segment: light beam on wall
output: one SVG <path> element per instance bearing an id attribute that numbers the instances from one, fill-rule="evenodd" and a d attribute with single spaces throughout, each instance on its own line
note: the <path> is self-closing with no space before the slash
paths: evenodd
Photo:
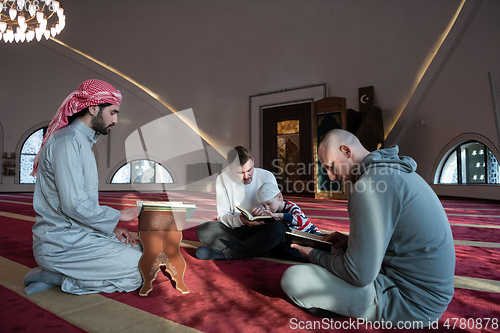
<path id="1" fill-rule="evenodd" d="M 167 108 L 175 114 L 194 131 L 198 132 L 201 138 L 202 138 L 208 143 L 212 146 L 217 146 L 211 143 L 203 132 L 199 130 L 198 126 L 194 123 L 188 118 L 184 117 L 182 113 L 179 113 L 162 100 L 159 95 L 158 95 L 146 87 L 142 85 L 130 77 L 116 69 L 104 63 L 81 51 L 74 48 L 55 38 L 49 38 L 55 42 L 69 49 L 95 63 L 103 67 L 121 77 L 139 88 L 158 101 Z"/>
<path id="2" fill-rule="evenodd" d="M 495 81 L 494 72 L 489 72 L 488 75 L 489 80 L 490 90 L 492 101 L 494 116 L 496 126 L 498 143 L 500 149 L 500 109 L 497 98 L 497 95 L 500 91 L 497 89 Z"/>
<path id="3" fill-rule="evenodd" d="M 420 70 L 416 76 L 410 92 L 404 105 L 397 115 L 396 118 L 386 133 L 384 139 L 386 139 L 398 121 L 408 104 L 428 69 L 449 33 L 454 25 L 459 15 L 462 10 L 466 0 L 462 0 L 455 13 L 453 17 L 446 28 L 440 36 L 437 41 L 434 48 L 433 48 L 424 61 Z"/>

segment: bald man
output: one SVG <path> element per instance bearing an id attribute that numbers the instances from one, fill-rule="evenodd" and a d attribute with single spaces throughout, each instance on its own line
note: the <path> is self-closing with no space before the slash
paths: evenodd
<path id="1" fill-rule="evenodd" d="M 336 232 L 323 237 L 335 245 L 331 253 L 294 244 L 304 257 L 308 258 L 313 264 L 293 266 L 285 271 L 281 283 L 283 289 L 294 303 L 319 316 L 330 316 L 341 315 L 370 321 L 389 322 L 395 327 L 401 322 L 416 322 L 419 327 L 429 326 L 442 316 L 453 296 L 454 283 L 455 255 L 451 229 L 442 205 L 430 186 L 415 172 L 417 166 L 415 161 L 408 157 L 398 157 L 398 146 L 371 152 L 367 151 L 353 134 L 337 129 L 326 134 L 318 149 L 318 156 L 323 167 L 331 180 L 344 180 L 346 186 L 352 186 L 348 204 L 350 227 L 349 236 Z"/>

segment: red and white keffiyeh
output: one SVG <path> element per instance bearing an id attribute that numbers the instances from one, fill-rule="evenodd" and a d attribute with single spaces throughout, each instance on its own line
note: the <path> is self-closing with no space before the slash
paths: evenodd
<path id="1" fill-rule="evenodd" d="M 93 106 L 105 103 L 109 103 L 115 105 L 120 105 L 122 101 L 122 97 L 121 92 L 108 83 L 97 79 L 92 79 L 83 82 L 78 88 L 77 90 L 68 95 L 61 105 L 56 114 L 51 121 L 43 140 L 41 147 L 43 146 L 52 133 L 68 125 L 68 117 L 73 115 L 81 111 L 90 106 Z M 32 176 L 36 176 L 41 148 L 34 160 Z"/>

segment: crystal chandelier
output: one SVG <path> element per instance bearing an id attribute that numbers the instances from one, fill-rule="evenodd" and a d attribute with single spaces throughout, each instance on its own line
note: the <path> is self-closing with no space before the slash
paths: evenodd
<path id="1" fill-rule="evenodd" d="M 57 35 L 65 28 L 65 19 L 64 10 L 58 1 L 54 0 L 0 0 L 0 40 L 4 40 L 5 43 L 14 41 L 19 42 L 29 42 L 36 38 L 39 42 L 44 37 L 48 39 Z M 49 22 L 51 25 L 49 29 Z"/>

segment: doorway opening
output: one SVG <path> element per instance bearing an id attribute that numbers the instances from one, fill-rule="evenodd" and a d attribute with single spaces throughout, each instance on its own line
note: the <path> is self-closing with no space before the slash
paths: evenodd
<path id="1" fill-rule="evenodd" d="M 262 107 L 262 146 L 263 168 L 272 172 L 275 176 L 279 187 L 282 193 L 305 196 L 314 196 L 314 169 L 312 145 L 312 101 L 309 100 L 282 105 Z"/>

